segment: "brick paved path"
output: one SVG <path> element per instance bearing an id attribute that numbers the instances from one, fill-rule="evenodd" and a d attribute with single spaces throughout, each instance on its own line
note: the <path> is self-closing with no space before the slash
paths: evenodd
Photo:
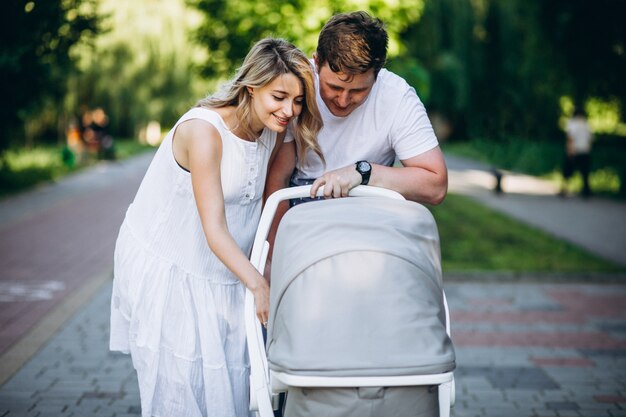
<path id="1" fill-rule="evenodd" d="M 447 283 L 447 294 L 452 316 L 452 333 L 457 352 L 456 391 L 457 404 L 453 410 L 452 416 L 511 417 L 609 417 L 626 416 L 626 303 L 626 285 L 560 285 L 460 283 Z M 111 285 L 109 281 L 87 305 L 45 346 L 43 350 L 0 389 L 0 416 L 38 417 L 67 416 L 119 417 L 140 415 L 138 390 L 135 374 L 128 356 L 108 352 L 108 314 Z"/>
<path id="2" fill-rule="evenodd" d="M 447 292 L 450 302 L 453 341 L 457 347 L 457 403 L 453 416 L 529 417 L 534 416 L 577 416 L 581 417 L 626 416 L 626 285 L 520 284 L 450 284 Z"/>
<path id="3" fill-rule="evenodd" d="M 71 295 L 95 279 L 99 279 L 112 271 L 112 255 L 115 239 L 124 214 L 135 193 L 152 154 L 148 153 L 125 163 L 103 163 L 94 169 L 76 174 L 62 182 L 0 202 L 0 356 L 5 354 L 38 323 Z M 11 363 L 4 355 L 0 376 Z"/>

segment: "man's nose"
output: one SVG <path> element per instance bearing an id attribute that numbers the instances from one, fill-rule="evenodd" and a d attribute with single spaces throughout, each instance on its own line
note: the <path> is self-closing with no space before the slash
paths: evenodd
<path id="1" fill-rule="evenodd" d="M 340 107 L 345 107 L 349 105 L 350 101 L 350 97 L 348 93 L 349 92 L 343 92 L 341 93 L 340 93 L 337 99 L 337 101 Z"/>

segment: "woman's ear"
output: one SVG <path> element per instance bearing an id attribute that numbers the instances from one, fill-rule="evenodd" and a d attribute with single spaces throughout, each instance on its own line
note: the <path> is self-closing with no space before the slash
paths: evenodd
<path id="1" fill-rule="evenodd" d="M 246 88 L 250 96 L 252 97 L 254 92 L 254 88 L 250 86 L 247 86 Z"/>

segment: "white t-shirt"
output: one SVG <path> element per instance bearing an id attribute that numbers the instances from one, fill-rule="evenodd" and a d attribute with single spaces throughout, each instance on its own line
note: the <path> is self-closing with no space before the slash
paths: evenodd
<path id="1" fill-rule="evenodd" d="M 589 153 L 591 148 L 591 144 L 593 137 L 588 125 L 585 119 L 581 117 L 575 117 L 567 121 L 566 132 L 572 140 L 573 149 L 577 153 Z"/>
<path id="2" fill-rule="evenodd" d="M 404 79 L 382 68 L 367 99 L 347 117 L 337 117 L 332 114 L 322 100 L 319 91 L 319 79 L 316 72 L 316 89 L 317 103 L 324 122 L 324 128 L 319 132 L 318 140 L 326 161 L 326 166 L 313 151 L 308 151 L 305 166 L 296 168 L 295 177 L 312 179 L 320 176 L 325 172 L 343 167 L 361 160 L 366 160 L 373 163 L 389 166 L 393 165 L 395 159 L 404 160 L 421 154 L 437 146 L 438 142 L 424 107 L 416 92 Z M 285 142 L 292 141 L 293 137 L 288 132 Z"/>

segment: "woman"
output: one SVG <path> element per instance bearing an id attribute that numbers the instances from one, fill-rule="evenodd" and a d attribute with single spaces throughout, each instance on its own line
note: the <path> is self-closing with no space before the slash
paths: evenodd
<path id="1" fill-rule="evenodd" d="M 315 99 L 312 68 L 305 55 L 291 44 L 281 39 L 263 39 L 252 48 L 234 78 L 215 95 L 202 100 L 176 123 L 159 148 L 126 215 L 116 244 L 112 301 L 110 349 L 131 354 L 138 376 L 143 416 L 248 416 L 248 370 L 243 313 L 245 287 L 254 293 L 257 317 L 266 324 L 269 308 L 269 288 L 264 278 L 249 262 L 248 257 L 260 215 L 266 173 L 290 123 L 294 126 L 296 139 L 304 148 L 320 153 L 315 137 L 322 126 Z"/>

